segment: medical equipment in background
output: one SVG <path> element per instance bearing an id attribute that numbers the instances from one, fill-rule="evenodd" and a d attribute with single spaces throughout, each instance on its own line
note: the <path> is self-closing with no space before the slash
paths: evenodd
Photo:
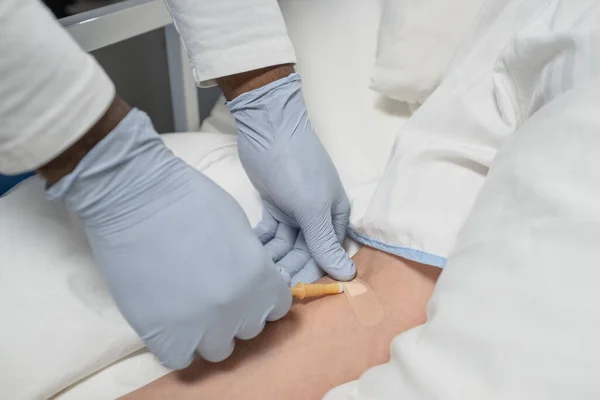
<path id="1" fill-rule="evenodd" d="M 169 76 L 170 91 L 174 125 L 174 132 L 194 132 L 198 130 L 200 125 L 199 107 L 196 87 L 187 55 L 182 46 L 180 37 L 172 23 L 171 17 L 162 0 L 127 0 L 60 19 L 59 22 L 85 51 L 90 52 L 160 28 L 164 28 Z"/>
<path id="2" fill-rule="evenodd" d="M 197 89 L 192 76 L 187 55 L 182 49 L 179 35 L 173 25 L 171 17 L 162 0 L 126 0 L 59 19 L 61 24 L 85 51 L 91 52 L 163 27 L 165 35 L 171 104 L 174 132 L 184 132 L 197 131 L 200 125 L 199 106 L 198 102 Z M 0 196 L 25 179 L 34 174 L 30 173 L 14 176 L 8 176 L 0 175 Z M 56 7 L 60 8 L 62 1 L 44 2 L 54 11 Z M 70 2 L 64 0 L 65 6 Z M 54 12 L 57 17 L 62 14 Z"/>

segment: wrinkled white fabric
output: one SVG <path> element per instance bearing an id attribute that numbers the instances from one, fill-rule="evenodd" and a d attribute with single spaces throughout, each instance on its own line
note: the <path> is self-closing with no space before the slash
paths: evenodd
<path id="1" fill-rule="evenodd" d="M 363 243 L 415 261 L 440 267 L 444 266 L 448 255 L 454 246 L 456 235 L 468 214 L 496 153 L 504 141 L 518 126 L 518 119 L 513 109 L 507 105 L 515 102 L 513 95 L 504 88 L 507 74 L 493 72 L 498 56 L 519 28 L 529 20 L 535 21 L 546 0 L 532 0 L 525 2 L 515 0 L 511 2 L 487 29 L 475 32 L 480 38 L 471 41 L 471 47 L 436 91 L 399 131 L 387 167 L 363 218 L 351 220 L 351 237 Z M 483 6 L 495 9 L 497 0 L 490 0 Z"/>
<path id="2" fill-rule="evenodd" d="M 137 389 L 145 384 L 154 381 L 171 371 L 160 364 L 149 350 L 144 349 L 135 353 L 96 373 L 89 376 L 63 392 L 53 397 L 52 400 L 99 400 L 116 399 L 124 395 Z"/>
<path id="3" fill-rule="evenodd" d="M 11 174 L 34 169 L 49 161 L 79 139 L 104 113 L 113 99 L 115 90 L 113 84 L 93 57 L 82 51 L 74 41 L 54 18 L 48 9 L 38 0 L 2 0 L 0 4 L 0 104 L 0 173 Z"/>
<path id="4" fill-rule="evenodd" d="M 355 399 L 414 399 L 433 398 L 456 399 L 594 399 L 600 397 L 600 386 L 594 372 L 599 369 L 600 299 L 596 284 L 600 277 L 596 264 L 598 243 L 600 239 L 600 160 L 597 150 L 600 146 L 600 5 L 596 0 L 550 0 L 541 3 L 534 17 L 519 30 L 500 54 L 493 73 L 510 102 L 501 103 L 503 108 L 514 112 L 517 130 L 497 154 L 485 184 L 462 230 L 428 307 L 428 322 L 398 336 L 391 343 L 391 361 L 367 371 L 359 380 L 337 388 L 325 396 L 326 400 Z"/>
<path id="5" fill-rule="evenodd" d="M 453 55 L 475 18 L 480 7 L 486 0 L 462 0 L 458 1 L 436 0 L 385 0 L 378 36 L 378 55 L 371 77 L 371 87 L 378 92 L 400 101 L 419 104 L 424 102 L 444 78 Z"/>

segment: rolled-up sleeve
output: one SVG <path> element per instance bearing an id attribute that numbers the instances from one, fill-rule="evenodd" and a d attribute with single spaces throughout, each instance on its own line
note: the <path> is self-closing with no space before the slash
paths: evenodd
<path id="1" fill-rule="evenodd" d="M 114 98 L 115 90 L 111 81 L 93 57 L 84 52 L 54 18 L 47 8 L 39 0 L 2 0 L 0 5 L 0 122 L 0 173 L 13 174 L 37 168 L 54 158 L 81 137 L 105 112 Z"/>

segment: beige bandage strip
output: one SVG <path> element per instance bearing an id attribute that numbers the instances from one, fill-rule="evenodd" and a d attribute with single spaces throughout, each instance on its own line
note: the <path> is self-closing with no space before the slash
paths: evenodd
<path id="1" fill-rule="evenodd" d="M 384 311 L 375 293 L 367 283 L 359 279 L 352 280 L 354 281 L 344 283 L 344 292 L 354 312 L 356 317 L 361 324 L 365 326 L 373 326 L 379 323 L 384 318 Z"/>

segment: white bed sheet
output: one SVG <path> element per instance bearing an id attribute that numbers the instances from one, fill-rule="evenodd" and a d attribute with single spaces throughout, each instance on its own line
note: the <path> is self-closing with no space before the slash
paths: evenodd
<path id="1" fill-rule="evenodd" d="M 51 398 L 51 400 L 100 400 L 115 399 L 133 391 L 159 378 L 170 371 L 163 367 L 147 349 L 143 349 L 133 354 L 124 358 L 76 383 L 62 392 Z"/>
<path id="2" fill-rule="evenodd" d="M 405 106 L 385 99 L 368 88 L 370 71 L 374 61 L 380 2 L 365 2 L 361 0 L 285 0 L 280 4 L 299 58 L 298 69 L 304 79 L 304 92 L 313 124 L 339 170 L 353 207 L 352 218 L 360 219 L 383 171 L 397 131 L 410 114 Z M 107 349 L 98 343 L 94 356 L 78 369 L 72 369 L 67 373 L 52 370 L 52 357 L 59 358 L 51 345 L 29 341 L 26 349 L 29 359 L 50 360 L 45 368 L 56 380 L 47 379 L 43 387 L 36 387 L 46 377 L 28 370 L 23 382 L 32 386 L 21 398 L 47 398 L 71 383 L 76 382 L 58 395 L 56 399 L 105 399 L 114 398 L 144 385 L 167 372 L 146 352 L 139 353 L 141 345 L 129 327 L 123 324 L 100 279 L 96 276 L 93 286 L 102 300 L 102 307 L 114 316 L 112 323 L 122 331 Z M 165 135 L 165 142 L 182 158 L 208 175 L 239 201 L 253 224 L 262 216 L 259 198 L 244 173 L 237 156 L 235 125 L 222 99 L 201 128 L 203 133 Z M 27 199 L 42 199 L 43 189 L 41 180 L 34 178 L 25 182 L 10 193 L 10 207 L 2 207 L 9 202 L 0 202 L 0 214 L 23 215 L 29 212 Z M 49 205 L 44 199 L 29 202 L 45 210 L 28 223 L 34 227 L 36 217 L 42 223 L 55 224 L 58 234 L 71 235 L 78 232 L 77 221 L 59 206 Z M 10 251 L 25 265 L 32 246 L 42 249 L 47 245 L 44 238 L 31 236 L 26 229 L 10 232 L 0 227 L 0 237 L 12 237 Z M 70 263 L 76 255 L 89 268 L 91 259 L 87 245 L 79 233 L 79 240 L 71 245 L 61 245 Z M 38 282 L 29 292 L 53 296 L 62 289 L 51 282 Z M 10 357 L 4 357 L 4 363 L 0 362 L 0 369 L 6 382 L 14 378 Z M 16 339 L 9 355 L 16 361 L 22 352 Z M 10 282 L 15 285 L 31 285 L 31 280 L 23 273 L 20 282 Z M 114 333 L 111 327 L 96 344 Z M 71 346 L 69 350 L 87 348 L 83 342 L 78 346 Z M 60 326 L 55 326 L 57 338 L 61 338 Z M 16 299 L 3 298 L 0 292 L 0 299 L 10 303 Z M 29 317 L 35 321 L 44 315 L 33 315 Z M 333 27 L 332 20 L 341 21 Z M 27 302 L 27 297 L 15 300 Z"/>

